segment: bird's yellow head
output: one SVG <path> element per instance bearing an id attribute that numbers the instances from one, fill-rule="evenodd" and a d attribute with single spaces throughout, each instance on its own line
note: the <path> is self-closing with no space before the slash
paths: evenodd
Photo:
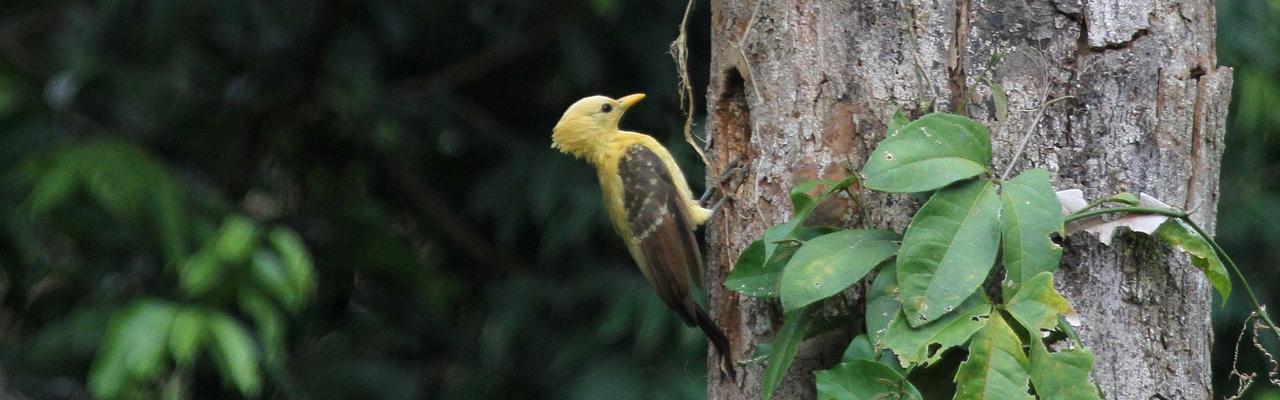
<path id="1" fill-rule="evenodd" d="M 613 137 L 617 135 L 619 122 L 625 111 L 644 98 L 645 94 L 633 94 L 615 100 L 604 96 L 593 96 L 581 99 L 570 106 L 553 129 L 552 147 L 569 154 L 592 161 Z"/>

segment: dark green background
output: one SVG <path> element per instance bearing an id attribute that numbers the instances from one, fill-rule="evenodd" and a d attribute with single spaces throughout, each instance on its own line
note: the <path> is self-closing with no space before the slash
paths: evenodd
<path id="1" fill-rule="evenodd" d="M 549 149 L 550 129 L 568 104 L 585 95 L 645 92 L 650 96 L 627 116 L 626 127 L 654 133 L 678 153 L 696 182 L 703 174 L 681 137 L 675 69 L 666 47 L 675 38 L 684 3 L 632 0 L 314 1 L 15 1 L 0 3 L 0 213 L 0 397 L 90 399 L 89 374 L 112 329 L 129 338 L 149 335 L 109 326 L 141 299 L 229 314 L 250 334 L 249 351 L 279 353 L 278 364 L 254 371 L 265 398 L 398 399 L 436 398 L 676 399 L 704 397 L 704 340 L 669 313 L 636 272 L 603 215 L 592 171 L 583 163 Z M 1237 67 L 1218 225 L 1219 236 L 1270 304 L 1280 304 L 1274 292 L 1280 231 L 1280 70 L 1280 1 L 1223 1 L 1218 4 L 1220 63 Z M 274 345 L 258 318 L 235 297 L 253 285 L 252 264 L 229 262 L 213 292 L 197 295 L 186 291 L 182 269 L 218 241 L 231 216 L 251 217 L 260 231 L 284 226 L 301 236 L 312 253 L 317 286 L 305 308 L 293 311 L 278 302 L 272 320 L 282 331 Z M 146 369 L 99 360 L 97 369 L 141 369 L 126 379 L 128 397 L 241 398 L 236 386 L 224 376 L 226 352 L 211 343 L 190 366 L 179 367 L 165 356 Z M 1239 293 L 1215 313 L 1215 382 L 1224 394 L 1231 345 L 1248 310 Z M 690 64 L 695 88 L 706 87 L 709 13 L 699 3 L 690 28 Z M 1256 352 L 1246 352 L 1246 368 L 1261 367 Z M 266 242 L 249 237 L 239 240 L 265 250 Z"/>

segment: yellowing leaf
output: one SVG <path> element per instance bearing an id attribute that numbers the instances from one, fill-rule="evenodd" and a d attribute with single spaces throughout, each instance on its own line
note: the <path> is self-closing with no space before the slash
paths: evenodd
<path id="1" fill-rule="evenodd" d="M 1057 325 L 1058 315 L 1069 315 L 1073 313 L 1068 302 L 1056 289 L 1053 284 L 1053 275 L 1049 272 L 1041 272 L 1027 281 L 1023 287 L 1007 300 L 1006 309 L 1021 325 L 1037 337 L 1039 331 L 1051 329 Z"/>
<path id="2" fill-rule="evenodd" d="M 791 258 L 784 268 L 779 284 L 781 301 L 785 314 L 838 293 L 861 279 L 877 265 L 892 256 L 898 247 L 897 234 L 884 230 L 844 230 L 817 237 L 807 241 Z"/>
<path id="3" fill-rule="evenodd" d="M 1191 255 L 1192 265 L 1204 272 L 1210 283 L 1224 300 L 1229 296 L 1232 286 L 1231 281 L 1225 266 L 1212 247 L 1204 238 L 1189 229 L 1179 220 L 1168 220 L 1155 231 L 1155 236 L 1175 248 Z"/>
<path id="4" fill-rule="evenodd" d="M 970 344 L 968 359 L 961 364 L 954 377 L 957 386 L 954 400 L 1003 400 L 1034 399 L 1028 392 L 1029 376 L 1027 372 L 1028 360 L 1022 349 L 1020 338 L 996 312 L 988 320 L 985 327 L 974 336 Z"/>

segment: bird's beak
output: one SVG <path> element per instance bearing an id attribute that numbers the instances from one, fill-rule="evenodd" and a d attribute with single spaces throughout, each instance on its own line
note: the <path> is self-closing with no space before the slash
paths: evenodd
<path id="1" fill-rule="evenodd" d="M 620 98 L 619 101 L 621 103 L 624 110 L 629 108 L 640 101 L 646 97 L 643 93 L 637 93 Z"/>

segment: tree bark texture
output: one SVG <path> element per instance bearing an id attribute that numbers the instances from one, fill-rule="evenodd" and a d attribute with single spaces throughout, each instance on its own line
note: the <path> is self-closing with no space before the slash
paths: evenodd
<path id="1" fill-rule="evenodd" d="M 1148 193 L 1172 205 L 1195 211 L 1193 218 L 1212 232 L 1217 201 L 1219 166 L 1231 80 L 1231 69 L 1215 65 L 1213 2 L 1192 0 L 958 0 L 952 1 L 712 0 L 712 45 L 708 127 L 711 144 L 709 176 L 717 176 L 735 162 L 747 170 L 747 178 L 727 192 L 729 198 L 708 227 L 710 282 L 721 282 L 740 252 L 769 226 L 784 222 L 790 215 L 787 192 L 803 179 L 844 177 L 848 165 L 856 171 L 886 132 L 885 120 L 898 108 L 914 118 L 933 110 L 966 114 L 992 127 L 995 176 L 1002 174 L 1028 131 L 1035 133 L 1013 172 L 1040 166 L 1052 172 L 1056 189 L 1082 188 L 1089 199 L 1124 191 Z M 1210 285 L 1185 257 L 1142 235 L 1122 234 L 1110 248 L 1081 232 L 1065 240 L 1066 253 L 1055 282 L 1080 314 L 1082 339 L 1097 354 L 1093 377 L 1108 399 L 1206 399 L 1210 397 Z M 726 330 L 738 360 L 751 358 L 756 344 L 771 342 L 782 321 L 776 302 L 743 297 L 714 283 L 709 288 L 713 316 Z M 863 192 L 826 212 L 843 225 L 904 230 L 919 202 L 910 196 Z M 775 398 L 800 399 L 815 398 L 812 370 L 831 367 L 860 323 L 807 341 Z M 740 367 L 737 382 L 712 373 L 708 391 L 711 399 L 759 399 L 765 365 L 761 362 Z M 1003 87 L 1007 97 L 1007 117 L 997 109 L 992 83 Z M 846 306 L 860 304 L 856 288 L 842 297 Z"/>

